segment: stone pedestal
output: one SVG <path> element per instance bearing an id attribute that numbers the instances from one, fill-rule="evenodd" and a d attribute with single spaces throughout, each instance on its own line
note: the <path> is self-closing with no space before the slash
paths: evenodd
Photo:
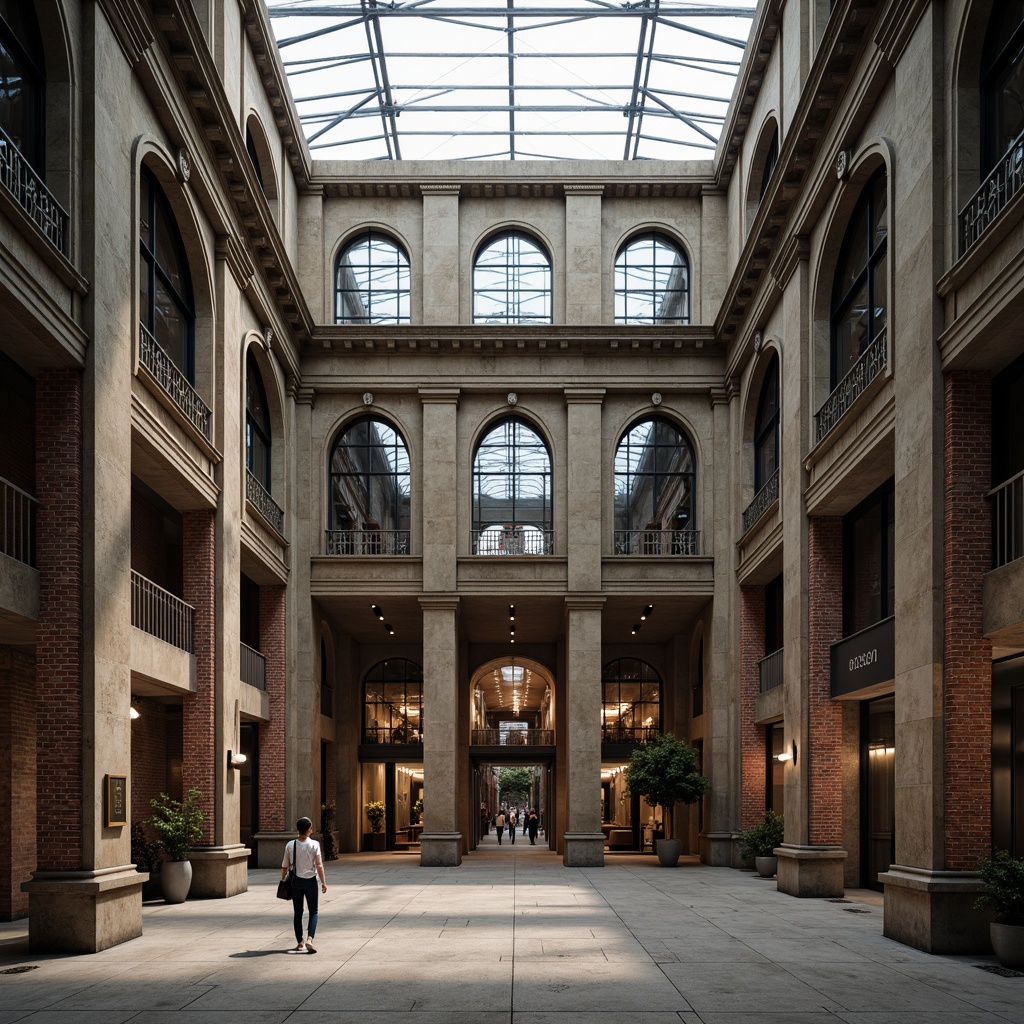
<path id="1" fill-rule="evenodd" d="M 283 862 L 285 846 L 297 837 L 295 832 L 262 831 L 252 836 L 256 846 L 256 862 L 258 868 L 279 868 Z"/>
<path id="2" fill-rule="evenodd" d="M 711 866 L 723 866 L 736 867 L 738 856 L 736 849 L 736 834 L 730 831 L 702 832 L 699 841 L 700 861 Z"/>
<path id="3" fill-rule="evenodd" d="M 36 871 L 31 881 L 22 883 L 21 888 L 29 896 L 29 952 L 94 953 L 142 935 L 142 887 L 150 875 L 135 870 L 134 864 L 95 871 Z"/>
<path id="4" fill-rule="evenodd" d="M 225 898 L 247 891 L 247 863 L 250 849 L 240 843 L 217 847 L 208 847 L 190 850 L 189 857 L 193 870 L 193 878 L 189 898 Z"/>
<path id="5" fill-rule="evenodd" d="M 880 874 L 878 879 L 884 884 L 884 913 L 883 934 L 887 937 L 933 954 L 961 955 L 990 952 L 989 924 L 992 914 L 974 911 L 971 906 L 983 888 L 977 873 L 933 870 L 893 864 L 888 871 Z"/>
<path id="6" fill-rule="evenodd" d="M 420 837 L 421 849 L 420 866 L 446 867 L 460 866 L 462 851 L 462 835 L 458 832 L 450 833 L 422 833 Z"/>
<path id="7" fill-rule="evenodd" d="M 564 833 L 563 838 L 563 865 L 567 867 L 604 867 L 604 834 L 599 832 L 595 834 L 591 833 Z"/>
<path id="8" fill-rule="evenodd" d="M 777 875 L 777 891 L 798 897 L 815 898 L 838 898 L 844 895 L 843 868 L 847 853 L 842 847 L 824 846 L 800 846 L 784 844 L 774 851 L 778 858 Z"/>

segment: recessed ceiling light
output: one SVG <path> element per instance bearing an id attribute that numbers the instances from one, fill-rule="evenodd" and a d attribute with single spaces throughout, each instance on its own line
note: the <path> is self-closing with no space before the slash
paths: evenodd
<path id="1" fill-rule="evenodd" d="M 643 610 L 641 616 L 641 621 L 647 620 L 645 619 L 652 614 L 653 610 L 653 604 L 648 604 Z"/>
<path id="2" fill-rule="evenodd" d="M 385 623 L 384 628 L 390 635 L 394 635 L 395 631 L 392 625 Z"/>
<path id="3" fill-rule="evenodd" d="M 638 623 L 633 625 L 631 633 L 632 635 L 636 635 L 641 628 L 641 624 Z"/>
<path id="4" fill-rule="evenodd" d="M 384 615 L 381 609 L 378 605 L 375 604 L 371 606 L 372 613 L 380 620 L 383 621 L 384 619 Z"/>

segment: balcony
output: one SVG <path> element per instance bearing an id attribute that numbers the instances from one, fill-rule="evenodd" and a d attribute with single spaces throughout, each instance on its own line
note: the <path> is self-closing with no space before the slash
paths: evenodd
<path id="1" fill-rule="evenodd" d="M 277 533 L 283 536 L 284 532 L 284 512 L 257 478 L 247 468 L 246 473 L 246 499 L 273 528 Z"/>
<path id="2" fill-rule="evenodd" d="M 68 256 L 68 229 L 69 217 L 28 162 L 24 158 L 12 139 L 0 127 L 0 182 L 30 219 L 36 224 L 57 251 L 64 256 Z"/>
<path id="3" fill-rule="evenodd" d="M 759 662 L 760 686 L 760 692 L 765 693 L 783 684 L 783 649 L 779 649 L 767 656 Z"/>
<path id="4" fill-rule="evenodd" d="M 37 499 L 5 479 L 0 478 L 0 499 L 2 503 L 0 510 L 0 552 L 35 569 L 35 551 Z"/>
<path id="5" fill-rule="evenodd" d="M 149 634 L 188 653 L 194 653 L 194 607 L 132 570 L 131 575 L 131 624 Z"/>
<path id="6" fill-rule="evenodd" d="M 192 386 L 146 327 L 140 324 L 139 359 L 170 399 L 207 441 L 211 442 L 211 412 Z"/>
<path id="7" fill-rule="evenodd" d="M 365 556 L 404 555 L 409 553 L 410 531 L 371 528 L 360 530 L 353 529 L 325 531 L 325 555 Z"/>
<path id="8" fill-rule="evenodd" d="M 699 531 L 687 529 L 676 530 L 652 527 L 639 530 L 614 530 L 614 550 L 616 555 L 639 556 L 698 556 L 702 554 Z"/>
<path id="9" fill-rule="evenodd" d="M 742 527 L 744 534 L 752 527 L 779 498 L 779 471 L 776 470 L 755 496 L 753 500 L 742 515 Z"/>
<path id="10" fill-rule="evenodd" d="M 1020 189 L 1024 179 L 1024 132 L 1011 143 L 1004 155 L 960 213 L 958 222 L 959 256 L 963 257 L 985 232 L 989 226 Z"/>
<path id="11" fill-rule="evenodd" d="M 554 746 L 554 731 L 550 729 L 529 729 L 505 730 L 494 728 L 486 728 L 471 730 L 471 745 L 476 746 Z"/>
<path id="12" fill-rule="evenodd" d="M 605 744 L 636 744 L 648 742 L 660 734 L 660 727 L 656 725 L 645 725 L 633 726 L 622 723 L 616 723 L 602 726 L 601 742 Z"/>
<path id="13" fill-rule="evenodd" d="M 519 555 L 550 555 L 554 553 L 553 530 L 543 528 L 530 524 L 507 523 L 500 525 L 494 525 L 472 532 L 473 554 L 488 556 Z"/>
<path id="14" fill-rule="evenodd" d="M 240 642 L 240 677 L 241 681 L 262 691 L 266 691 L 266 664 L 265 657 L 259 652 L 245 644 Z"/>
<path id="15" fill-rule="evenodd" d="M 887 366 L 887 330 L 882 330 L 864 351 L 847 374 L 832 392 L 826 401 L 816 414 L 816 442 L 820 442 L 842 417 L 869 385 Z"/>
<path id="16" fill-rule="evenodd" d="M 993 570 L 1024 556 L 1024 471 L 995 488 L 987 495 L 992 505 Z"/>

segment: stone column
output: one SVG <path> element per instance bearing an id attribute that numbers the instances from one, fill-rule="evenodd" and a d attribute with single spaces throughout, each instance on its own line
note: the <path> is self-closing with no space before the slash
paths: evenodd
<path id="1" fill-rule="evenodd" d="M 599 324 L 603 322 L 602 310 L 603 286 L 607 275 L 602 263 L 601 203 L 603 184 L 565 184 L 565 221 L 566 253 L 564 287 L 565 291 L 565 322 L 570 325 Z"/>
<path id="2" fill-rule="evenodd" d="M 285 722 L 286 718 L 286 587 L 282 585 L 260 587 L 260 646 L 265 659 L 265 683 L 268 702 L 269 720 L 259 725 L 258 771 L 259 787 L 258 803 L 259 813 L 258 853 L 257 858 L 259 867 L 279 867 L 282 858 L 281 837 L 289 833 L 285 810 L 286 750 Z"/>
<path id="3" fill-rule="evenodd" d="M 741 828 L 748 828 L 760 821 L 764 813 L 766 787 L 767 781 L 765 777 L 766 756 L 764 727 L 755 724 L 756 701 L 761 688 L 759 664 L 765 655 L 764 630 L 765 606 L 764 587 L 759 585 L 740 587 L 740 655 L 739 668 L 741 763 Z"/>
<path id="4" fill-rule="evenodd" d="M 564 545 L 568 561 L 568 589 L 570 593 L 597 593 L 601 587 L 602 510 L 602 481 L 604 477 L 602 461 L 601 405 L 605 393 L 603 389 L 566 390 L 567 422 L 567 512 Z"/>
<path id="5" fill-rule="evenodd" d="M 459 248 L 459 185 L 452 183 L 440 184 L 424 184 L 420 186 L 423 203 L 422 322 L 427 325 L 457 324 L 461 321 L 460 306 L 460 279 L 462 271 Z"/>

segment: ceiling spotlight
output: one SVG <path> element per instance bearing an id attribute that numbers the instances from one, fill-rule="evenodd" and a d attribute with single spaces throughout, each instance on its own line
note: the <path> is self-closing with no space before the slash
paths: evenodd
<path id="1" fill-rule="evenodd" d="M 641 624 L 639 623 L 633 625 L 631 632 L 631 635 L 636 635 L 641 628 Z"/>
<path id="2" fill-rule="evenodd" d="M 510 634 L 513 635 L 516 633 L 516 629 L 515 625 L 511 625 L 513 626 L 510 626 Z"/>
<path id="3" fill-rule="evenodd" d="M 384 615 L 381 609 L 378 605 L 375 604 L 371 606 L 372 613 L 380 620 L 383 621 L 384 619 Z"/>
<path id="4" fill-rule="evenodd" d="M 130 708 L 130 719 L 133 720 L 140 718 L 140 712 L 132 705 Z"/>
<path id="5" fill-rule="evenodd" d="M 511 603 L 508 607 L 510 621 L 515 621 L 515 605 Z"/>
<path id="6" fill-rule="evenodd" d="M 389 635 L 395 635 L 395 630 L 391 624 L 385 623 L 384 627 L 386 631 Z"/>
<path id="7" fill-rule="evenodd" d="M 641 621 L 645 621 L 649 615 L 653 612 L 653 605 L 649 604 L 645 606 L 641 615 Z"/>
<path id="8" fill-rule="evenodd" d="M 515 643 L 515 639 L 513 635 L 510 639 L 510 643 L 514 644 Z"/>

